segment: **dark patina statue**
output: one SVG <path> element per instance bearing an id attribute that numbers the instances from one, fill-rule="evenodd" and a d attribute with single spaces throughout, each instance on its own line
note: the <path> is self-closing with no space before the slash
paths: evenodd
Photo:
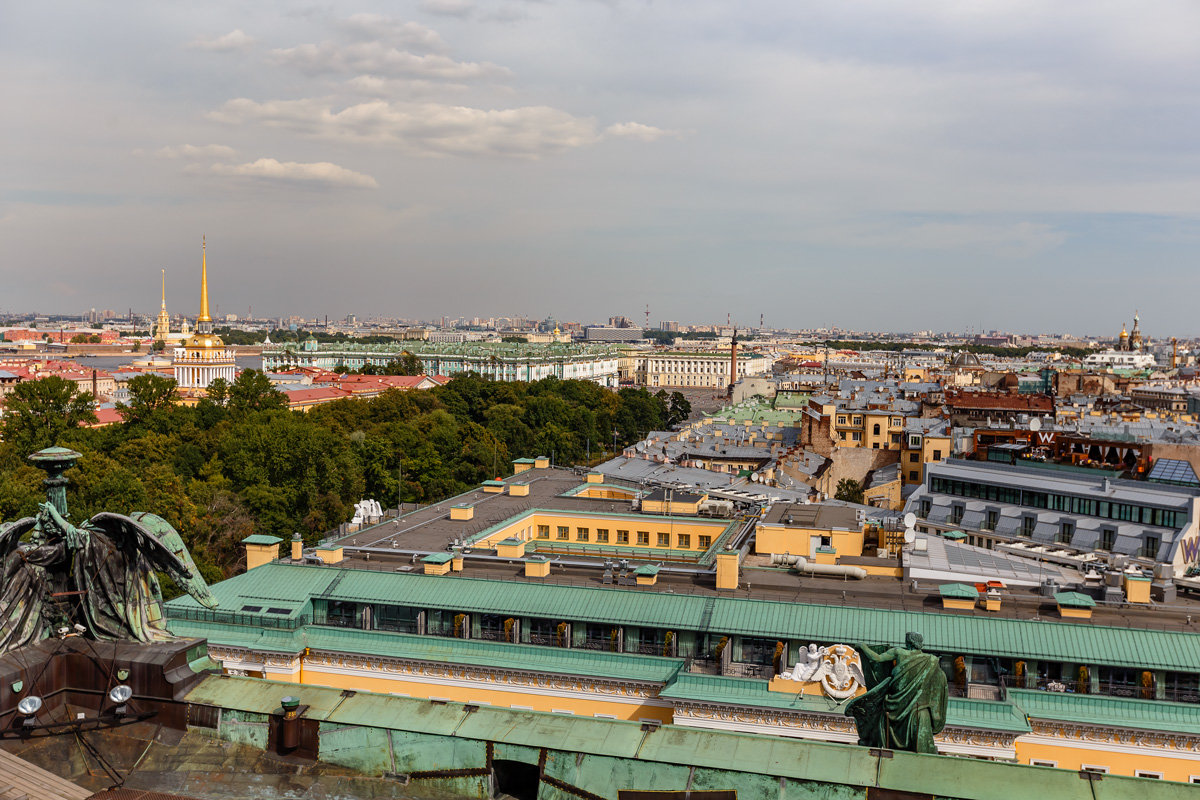
<path id="1" fill-rule="evenodd" d="M 122 514 L 100 513 L 78 526 L 68 521 L 64 473 L 81 454 L 57 446 L 37 452 L 29 458 L 47 471 L 47 502 L 40 505 L 39 514 L 0 527 L 0 654 L 25 646 L 67 631 L 102 640 L 168 641 L 174 638 L 163 625 L 162 596 L 156 572 L 163 572 L 206 607 L 217 605 L 177 532 L 164 519 L 148 513 Z"/>
<path id="2" fill-rule="evenodd" d="M 923 637 L 918 633 L 909 632 L 906 636 L 907 648 L 893 647 L 878 653 L 868 646 L 859 645 L 868 691 L 847 704 L 846 714 L 854 716 L 861 746 L 936 754 L 935 736 L 945 725 L 947 702 L 947 680 L 936 656 L 923 652 Z"/>

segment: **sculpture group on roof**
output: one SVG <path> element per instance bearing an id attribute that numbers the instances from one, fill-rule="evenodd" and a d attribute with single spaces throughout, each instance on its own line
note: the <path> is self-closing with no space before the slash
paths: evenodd
<path id="1" fill-rule="evenodd" d="M 161 588 L 156 573 L 162 571 L 204 606 L 213 607 L 217 604 L 176 530 L 161 517 L 140 511 L 129 516 L 103 511 L 77 526 L 69 521 L 65 488 L 68 480 L 62 475 L 81 454 L 57 447 L 37 452 L 29 458 L 47 471 L 47 502 L 40 504 L 38 514 L 0 526 L 0 654 L 71 632 L 102 640 L 168 641 L 174 638 L 164 625 Z"/>

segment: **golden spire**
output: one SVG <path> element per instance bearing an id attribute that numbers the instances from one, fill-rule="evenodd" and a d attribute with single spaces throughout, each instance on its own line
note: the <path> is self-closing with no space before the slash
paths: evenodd
<path id="1" fill-rule="evenodd" d="M 161 308 L 164 312 L 166 308 L 165 301 L 165 269 L 162 269 L 162 302 Z"/>
<path id="2" fill-rule="evenodd" d="M 202 322 L 211 321 L 208 308 L 207 282 L 206 263 L 206 236 L 202 240 L 202 270 L 201 301 L 200 310 L 197 322 Z"/>

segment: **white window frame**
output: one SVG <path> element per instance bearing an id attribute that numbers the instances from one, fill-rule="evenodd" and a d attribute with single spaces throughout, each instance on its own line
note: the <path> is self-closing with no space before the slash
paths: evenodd
<path id="1" fill-rule="evenodd" d="M 1048 767 L 1057 767 L 1059 762 L 1039 759 L 1030 759 L 1029 763 L 1031 766 Z"/>
<path id="2" fill-rule="evenodd" d="M 1139 778 L 1154 779 L 1162 780 L 1164 776 L 1163 772 L 1159 772 L 1148 770 L 1135 770 L 1134 776 Z"/>
<path id="3" fill-rule="evenodd" d="M 1093 772 L 1099 774 L 1109 774 L 1110 770 L 1107 766 L 1084 764 L 1080 764 L 1080 772 Z"/>

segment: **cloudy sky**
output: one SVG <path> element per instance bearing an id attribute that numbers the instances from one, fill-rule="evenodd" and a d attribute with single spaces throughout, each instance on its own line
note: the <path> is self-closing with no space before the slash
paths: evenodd
<path id="1" fill-rule="evenodd" d="M 209 237 L 211 300 L 224 313 L 410 317 L 518 315 L 599 321 L 615 314 L 660 320 L 754 324 L 905 330 L 993 329 L 1112 333 L 1139 308 L 1148 334 L 1194 336 L 1200 238 L 1200 6 L 1194 2 L 933 1 L 803 2 L 532 0 L 324 3 L 0 2 L 0 310 L 158 309 L 159 269 L 167 269 L 169 309 L 194 313 L 201 235 Z"/>

